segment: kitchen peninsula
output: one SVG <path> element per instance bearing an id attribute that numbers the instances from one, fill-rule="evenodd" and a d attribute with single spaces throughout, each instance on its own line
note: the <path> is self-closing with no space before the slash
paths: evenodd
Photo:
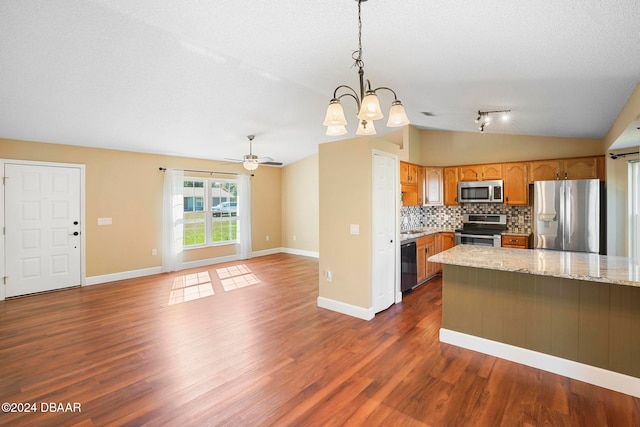
<path id="1" fill-rule="evenodd" d="M 640 393 L 640 264 L 627 258 L 583 253 L 460 245 L 431 257 L 429 261 L 443 264 L 442 319 L 440 341 L 499 357 L 639 397 Z"/>

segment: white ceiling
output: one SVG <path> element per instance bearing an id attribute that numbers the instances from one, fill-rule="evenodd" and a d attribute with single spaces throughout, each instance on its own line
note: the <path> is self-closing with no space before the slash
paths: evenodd
<path id="1" fill-rule="evenodd" d="M 0 137 L 213 159 L 239 158 L 248 152 L 247 134 L 256 134 L 253 153 L 289 163 L 317 152 L 319 143 L 335 140 L 324 135 L 323 114 L 336 86 L 343 84 L 358 86 L 357 73 L 350 55 L 357 49 L 357 3 L 353 0 L 302 1 L 298 0 L 245 1 L 229 0 L 1 0 L 0 5 Z M 419 127 L 474 132 L 477 109 L 512 109 L 512 120 L 505 126 L 490 125 L 485 132 L 589 138 L 603 138 L 640 80 L 640 7 L 637 0 L 530 0 L 524 3 L 511 0 L 464 1 L 458 0 L 371 0 L 362 4 L 364 75 L 376 86 L 390 86 L 403 102 L 412 124 Z M 355 128 L 355 103 L 345 97 L 344 103 L 352 138 Z M 392 99 L 383 91 L 380 96 L 385 113 Z M 385 120 L 375 123 L 380 135 L 389 132 Z"/>

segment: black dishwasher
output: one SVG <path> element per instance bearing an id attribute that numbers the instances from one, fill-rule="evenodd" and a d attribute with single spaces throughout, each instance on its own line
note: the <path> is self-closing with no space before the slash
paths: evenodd
<path id="1" fill-rule="evenodd" d="M 401 244 L 401 293 L 411 289 L 417 285 L 417 264 L 416 241 Z"/>

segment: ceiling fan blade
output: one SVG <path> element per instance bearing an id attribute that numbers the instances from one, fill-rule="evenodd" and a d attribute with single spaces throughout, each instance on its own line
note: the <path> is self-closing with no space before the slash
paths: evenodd
<path id="1" fill-rule="evenodd" d="M 270 157 L 260 157 L 257 159 L 259 163 L 267 162 L 271 161 L 274 161 L 274 159 Z"/>
<path id="2" fill-rule="evenodd" d="M 224 158 L 224 160 L 238 163 L 241 163 L 245 160 L 238 159 Z"/>
<path id="3" fill-rule="evenodd" d="M 268 161 L 266 162 L 258 162 L 261 164 L 265 165 L 269 165 L 282 166 L 283 164 L 282 162 Z"/>

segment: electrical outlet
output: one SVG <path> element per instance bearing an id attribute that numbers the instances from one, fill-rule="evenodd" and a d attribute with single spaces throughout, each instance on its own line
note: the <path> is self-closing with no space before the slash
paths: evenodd
<path id="1" fill-rule="evenodd" d="M 266 237 L 266 241 L 269 241 L 270 240 L 270 236 L 268 234 Z"/>
<path id="2" fill-rule="evenodd" d="M 297 239 L 296 235 L 293 235 L 293 241 L 296 241 Z"/>
<path id="3" fill-rule="evenodd" d="M 157 256 L 157 249 L 153 248 L 151 251 L 151 255 L 153 256 Z"/>

